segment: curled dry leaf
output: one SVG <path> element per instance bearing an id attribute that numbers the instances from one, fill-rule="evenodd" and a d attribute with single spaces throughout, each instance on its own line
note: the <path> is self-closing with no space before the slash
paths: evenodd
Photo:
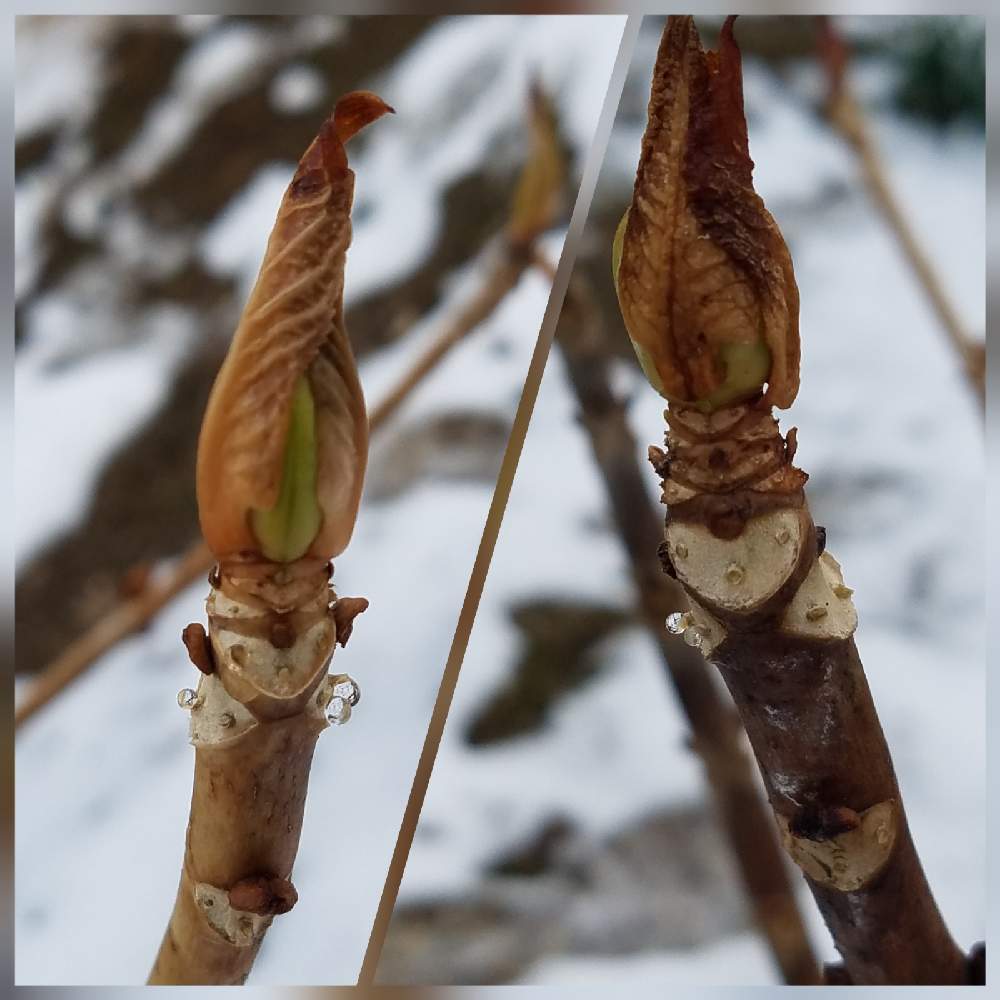
<path id="1" fill-rule="evenodd" d="M 710 410 L 756 396 L 767 382 L 764 403 L 788 407 L 798 391 L 798 294 L 789 253 L 779 230 L 753 186 L 743 102 L 741 60 L 733 34 L 733 17 L 726 19 L 718 52 L 703 50 L 692 17 L 668 17 L 654 72 L 648 119 L 631 204 L 616 235 L 613 270 L 625 324 L 647 377 L 664 397 Z"/>
<path id="2" fill-rule="evenodd" d="M 344 550 L 353 530 L 367 461 L 367 419 L 363 396 L 343 318 L 343 289 L 346 252 L 350 242 L 354 174 L 348 167 L 344 143 L 359 130 L 392 109 L 373 93 L 356 91 L 343 97 L 306 151 L 280 205 L 258 277 L 211 395 L 199 440 L 197 482 L 200 519 L 205 540 L 219 560 L 260 556 L 287 563 L 307 554 L 326 560 Z"/>

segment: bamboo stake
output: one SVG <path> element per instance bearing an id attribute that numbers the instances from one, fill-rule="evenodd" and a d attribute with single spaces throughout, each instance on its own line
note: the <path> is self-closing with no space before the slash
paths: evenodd
<path id="1" fill-rule="evenodd" d="M 298 897 L 290 878 L 300 836 L 311 762 L 317 737 L 330 724 L 346 723 L 360 692 L 349 676 L 326 674 L 336 644 L 346 645 L 355 616 L 367 607 L 365 599 L 339 598 L 330 585 L 331 559 L 345 548 L 353 529 L 367 457 L 367 421 L 363 398 L 343 320 L 343 281 L 354 181 L 342 145 L 358 130 L 391 109 L 372 93 L 358 92 L 344 96 L 303 157 L 282 202 L 257 281 L 209 400 L 198 448 L 198 505 L 203 535 L 217 561 L 207 604 L 209 631 L 194 623 L 183 634 L 192 660 L 202 673 L 197 691 L 182 690 L 178 702 L 191 711 L 190 738 L 196 749 L 194 782 L 183 867 L 175 905 L 149 979 L 150 984 L 243 984 L 273 917 L 291 909 Z"/>
<path id="2" fill-rule="evenodd" d="M 692 610 L 669 623 L 720 669 L 747 730 L 784 844 L 806 879 L 844 961 L 844 976 L 855 984 L 961 984 L 967 981 L 966 961 L 937 909 L 909 832 L 892 764 L 853 639 L 858 618 L 838 565 L 825 548 L 825 533 L 813 525 L 803 489 L 807 476 L 793 466 L 795 431 L 782 438 L 771 407 L 791 405 L 798 387 L 798 294 L 785 242 L 752 186 L 743 104 L 740 59 L 728 18 L 716 53 L 704 53 L 690 17 L 670 17 L 658 55 L 633 201 L 617 243 L 616 284 L 626 326 L 655 385 L 668 400 L 666 450 L 650 449 L 650 458 L 662 480 L 667 516 L 662 557 L 688 594 Z"/>
<path id="3" fill-rule="evenodd" d="M 589 439 L 638 594 L 641 617 L 660 651 L 664 667 L 692 731 L 692 749 L 701 757 L 717 815 L 736 862 L 753 919 L 786 983 L 800 985 L 819 984 L 819 965 L 813 953 L 773 823 L 754 778 L 738 717 L 721 697 L 700 653 L 662 627 L 667 615 L 688 610 L 687 596 L 677 582 L 664 575 L 656 554 L 661 532 L 658 516 L 646 490 L 624 404 L 611 388 L 609 373 L 610 352 L 590 290 L 580 275 L 574 274 L 560 319 L 556 337 L 579 408 L 581 423 Z"/>
<path id="4" fill-rule="evenodd" d="M 558 190 L 565 182 L 565 166 L 560 157 L 553 112 L 549 100 L 537 84 L 530 89 L 529 104 L 530 149 L 515 196 L 506 230 L 499 236 L 497 252 L 490 257 L 487 269 L 475 294 L 448 320 L 435 338 L 368 415 L 371 435 L 379 431 L 409 396 L 457 344 L 483 323 L 517 284 L 527 267 L 536 266 L 551 280 L 554 275 L 549 260 L 536 256 L 534 246 L 541 234 L 553 224 L 558 210 Z M 150 585 L 138 595 L 122 601 L 38 673 L 15 709 L 15 729 L 24 723 L 57 696 L 101 656 L 120 641 L 143 628 L 177 594 L 211 569 L 215 559 L 201 538 L 192 544 L 165 573 L 161 582 Z"/>
<path id="5" fill-rule="evenodd" d="M 917 237 L 891 185 L 883 160 L 871 135 L 864 111 L 847 84 L 846 73 L 849 51 L 845 41 L 836 29 L 830 16 L 821 16 L 821 52 L 827 72 L 829 86 L 824 112 L 829 122 L 847 142 L 857 157 L 869 195 L 893 234 L 948 339 L 958 356 L 981 407 L 985 408 L 985 377 L 986 361 L 985 346 L 970 335 L 946 291 L 938 273 Z"/>

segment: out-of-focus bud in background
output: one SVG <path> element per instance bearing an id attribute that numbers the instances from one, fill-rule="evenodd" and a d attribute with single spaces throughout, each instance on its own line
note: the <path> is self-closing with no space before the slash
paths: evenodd
<path id="1" fill-rule="evenodd" d="M 548 229 L 558 217 L 566 199 L 567 164 L 566 153 L 559 135 L 556 112 L 551 99 L 545 92 L 540 82 L 535 78 L 530 89 L 528 116 L 529 120 L 530 146 L 528 157 L 513 198 L 507 233 L 513 244 L 528 245 Z"/>

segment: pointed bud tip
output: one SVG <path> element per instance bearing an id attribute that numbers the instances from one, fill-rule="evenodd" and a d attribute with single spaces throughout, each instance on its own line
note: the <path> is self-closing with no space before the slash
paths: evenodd
<path id="1" fill-rule="evenodd" d="M 340 98 L 328 123 L 332 120 L 336 133 L 342 143 L 347 141 L 362 129 L 387 113 L 394 114 L 396 110 L 371 91 L 353 91 Z"/>
<path id="2" fill-rule="evenodd" d="M 355 91 L 342 96 L 338 101 L 333 112 L 324 122 L 317 135 L 300 160 L 294 184 L 297 192 L 309 193 L 324 183 L 327 178 L 343 174 L 347 169 L 348 163 L 344 144 L 366 126 L 387 113 L 395 113 L 394 109 L 371 91 Z"/>

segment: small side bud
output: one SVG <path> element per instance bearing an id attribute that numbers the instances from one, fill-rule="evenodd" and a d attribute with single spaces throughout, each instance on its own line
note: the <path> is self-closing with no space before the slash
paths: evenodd
<path id="1" fill-rule="evenodd" d="M 288 880 L 277 877 L 260 875 L 244 878 L 234 884 L 228 892 L 228 903 L 233 909 L 262 916 L 267 916 L 287 913 L 293 908 L 298 899 L 298 894 L 292 883 Z"/>
<path id="2" fill-rule="evenodd" d="M 210 642 L 204 627 L 201 623 L 191 623 L 182 630 L 182 640 L 187 650 L 191 661 L 202 674 L 211 675 L 216 670 Z"/>

